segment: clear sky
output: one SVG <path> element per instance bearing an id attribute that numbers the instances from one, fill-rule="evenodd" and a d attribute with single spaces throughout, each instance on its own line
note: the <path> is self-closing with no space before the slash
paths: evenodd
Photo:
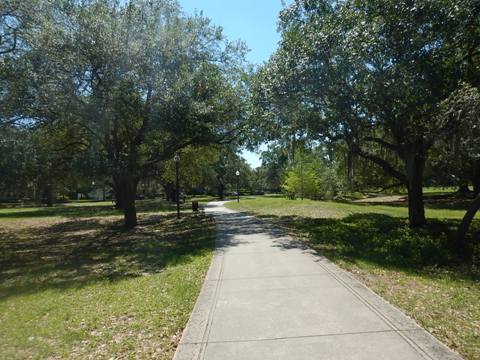
<path id="1" fill-rule="evenodd" d="M 192 14 L 197 10 L 198 12 L 203 11 L 203 15 L 211 19 L 213 24 L 223 27 L 225 33 L 228 38 L 232 40 L 240 39 L 245 42 L 250 50 L 247 60 L 255 64 L 260 64 L 267 60 L 275 50 L 280 37 L 277 31 L 277 20 L 279 12 L 283 8 L 282 4 L 282 0 L 179 0 L 180 4 L 186 13 Z M 242 154 L 253 168 L 260 165 L 260 160 L 258 155 L 244 150 Z"/>

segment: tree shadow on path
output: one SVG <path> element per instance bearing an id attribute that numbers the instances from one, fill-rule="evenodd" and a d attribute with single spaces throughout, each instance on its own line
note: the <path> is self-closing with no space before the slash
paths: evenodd
<path id="1" fill-rule="evenodd" d="M 470 278 L 479 276 L 471 273 L 474 249 L 479 242 L 479 234 L 480 224 L 477 222 L 468 246 L 463 249 L 456 248 L 452 239 L 457 222 L 437 220 L 430 220 L 427 227 L 419 229 L 412 229 L 408 227 L 407 219 L 399 218 L 381 214 L 371 213 L 351 214 L 345 218 L 337 219 L 307 218 L 292 216 L 277 216 L 265 215 L 259 217 L 269 221 L 284 229 L 292 235 L 301 238 L 320 255 L 324 256 L 334 261 L 342 261 L 348 263 L 354 263 L 361 261 L 378 265 L 382 267 L 417 273 L 434 275 L 436 271 L 429 271 L 440 267 L 453 272 L 458 276 Z"/>

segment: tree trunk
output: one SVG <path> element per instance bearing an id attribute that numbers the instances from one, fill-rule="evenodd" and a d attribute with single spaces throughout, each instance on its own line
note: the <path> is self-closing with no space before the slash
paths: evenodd
<path id="1" fill-rule="evenodd" d="M 176 201 L 176 190 L 174 185 L 170 183 L 164 185 L 165 197 L 166 201 L 172 202 Z"/>
<path id="2" fill-rule="evenodd" d="M 290 140 L 290 151 L 288 155 L 289 161 L 290 166 L 293 166 L 295 162 L 296 148 L 296 138 L 294 134 Z"/>
<path id="3" fill-rule="evenodd" d="M 457 234 L 457 238 L 456 238 L 458 246 L 463 246 L 465 242 L 465 237 L 467 233 L 471 223 L 480 207 L 480 193 L 471 203 L 458 229 Z"/>
<path id="4" fill-rule="evenodd" d="M 138 182 L 134 179 L 132 175 L 128 174 L 123 174 L 118 176 L 114 176 L 114 183 L 115 195 L 117 200 L 117 204 L 121 204 L 123 208 L 124 214 L 124 224 L 127 229 L 131 229 L 138 225 L 136 209 L 135 204 L 137 185 Z"/>
<path id="5" fill-rule="evenodd" d="M 53 205 L 53 189 L 51 185 L 47 185 L 44 191 L 44 200 L 47 207 L 52 207 Z"/>
<path id="6" fill-rule="evenodd" d="M 224 200 L 225 197 L 224 194 L 225 187 L 223 183 L 220 183 L 218 186 L 218 196 L 220 200 Z"/>
<path id="7" fill-rule="evenodd" d="M 38 195 L 37 187 L 38 185 L 37 181 L 35 181 L 33 182 L 32 193 L 32 198 L 35 203 L 37 203 L 39 202 Z"/>
<path id="8" fill-rule="evenodd" d="M 124 210 L 125 206 L 124 203 L 125 203 L 121 185 L 121 180 L 119 179 L 114 179 L 114 184 L 112 189 L 114 194 L 115 200 L 115 208 L 118 210 Z"/>
<path id="9" fill-rule="evenodd" d="M 425 158 L 423 148 L 420 144 L 416 146 L 411 146 L 406 157 L 406 167 L 408 186 L 408 199 L 409 225 L 413 228 L 422 226 L 426 224 L 423 196 L 423 175 L 425 163 Z"/>
<path id="10" fill-rule="evenodd" d="M 138 224 L 137 220 L 137 216 L 135 204 L 135 193 L 130 190 L 129 190 L 126 195 L 125 199 L 124 220 L 124 224 L 127 229 L 131 229 L 137 226 Z"/>
<path id="11" fill-rule="evenodd" d="M 473 187 L 474 197 L 478 196 L 480 193 L 480 161 L 476 161 L 474 166 L 473 173 L 472 181 Z"/>
<path id="12" fill-rule="evenodd" d="M 131 229 L 137 226 L 138 224 L 137 220 L 137 216 L 135 204 L 137 186 L 137 182 L 129 175 L 125 176 L 124 203 L 125 206 L 124 211 L 124 224 L 127 229 Z"/>
<path id="13" fill-rule="evenodd" d="M 456 191 L 460 194 L 469 194 L 470 192 L 469 188 L 468 187 L 468 181 L 465 181 L 460 184 L 458 190 Z"/>
<path id="14" fill-rule="evenodd" d="M 480 194 L 480 179 L 476 179 L 479 181 L 474 182 L 473 185 L 473 190 L 474 196 L 476 196 Z"/>
<path id="15" fill-rule="evenodd" d="M 347 166 L 347 178 L 349 189 L 349 190 L 353 191 L 353 179 L 354 175 L 353 160 L 353 153 L 349 150 L 347 153 L 347 160 L 346 158 Z"/>
<path id="16" fill-rule="evenodd" d="M 303 157 L 301 160 L 300 167 L 301 175 L 300 173 L 301 179 L 301 188 L 300 190 L 301 194 L 301 198 L 302 202 L 304 199 L 304 180 L 303 163 Z"/>

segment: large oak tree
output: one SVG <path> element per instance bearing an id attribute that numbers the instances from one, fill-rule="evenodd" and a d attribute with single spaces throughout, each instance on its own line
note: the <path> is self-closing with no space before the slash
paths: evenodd
<path id="1" fill-rule="evenodd" d="M 380 166 L 384 171 L 407 187 L 410 225 L 414 227 L 423 225 L 426 221 L 423 200 L 423 175 L 429 150 L 438 137 L 448 129 L 447 125 L 437 121 L 438 105 L 457 88 L 459 80 L 471 77 L 471 66 L 465 63 L 477 60 L 478 41 L 469 36 L 472 27 L 478 26 L 478 5 L 474 0 L 458 2 L 447 0 L 438 1 L 420 0 L 404 2 L 385 0 L 310 1 L 298 0 L 285 9 L 281 15 L 282 40 L 276 53 L 259 73 L 254 88 L 254 106 L 267 122 L 262 127 L 268 133 L 300 121 L 289 116 L 283 116 L 286 104 L 290 104 L 293 98 L 296 112 L 311 114 L 302 116 L 303 135 L 320 142 L 344 141 L 351 152 Z M 458 39 L 469 39 L 469 46 L 462 50 Z M 392 156 L 400 161 L 391 161 Z"/>
<path id="2" fill-rule="evenodd" d="M 172 158 L 177 151 L 188 146 L 222 142 L 234 136 L 242 121 L 244 44 L 228 42 L 221 29 L 210 25 L 209 20 L 201 16 L 188 17 L 183 14 L 175 1 L 163 0 L 152 1 L 134 0 L 123 4 L 113 0 L 93 0 L 89 1 L 59 0 L 55 1 L 32 3 L 33 12 L 38 14 L 36 25 L 24 34 L 22 41 L 23 50 L 16 62 L 22 66 L 20 70 L 26 83 L 14 82 L 16 91 L 4 97 L 16 100 L 16 113 L 31 122 L 47 124 L 65 123 L 74 124 L 79 130 L 71 139 L 72 143 L 87 142 L 104 164 L 103 174 L 110 177 L 117 203 L 124 209 L 126 226 L 130 228 L 137 225 L 135 202 L 137 186 L 142 179 L 158 173 L 162 163 Z M 5 113 L 3 120 L 8 121 L 13 115 Z"/>

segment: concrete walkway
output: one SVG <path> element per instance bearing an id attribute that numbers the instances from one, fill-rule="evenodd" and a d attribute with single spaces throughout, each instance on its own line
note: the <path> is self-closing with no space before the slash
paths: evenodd
<path id="1" fill-rule="evenodd" d="M 218 228 L 217 250 L 202 290 L 176 353 L 174 360 L 196 359 L 219 360 L 266 360 L 329 359 L 336 360 L 351 359 L 366 360 L 461 359 L 451 351 L 418 326 L 415 322 L 323 257 L 319 257 L 296 241 L 258 219 L 226 209 L 221 202 L 213 202 L 206 210 L 216 217 Z"/>

